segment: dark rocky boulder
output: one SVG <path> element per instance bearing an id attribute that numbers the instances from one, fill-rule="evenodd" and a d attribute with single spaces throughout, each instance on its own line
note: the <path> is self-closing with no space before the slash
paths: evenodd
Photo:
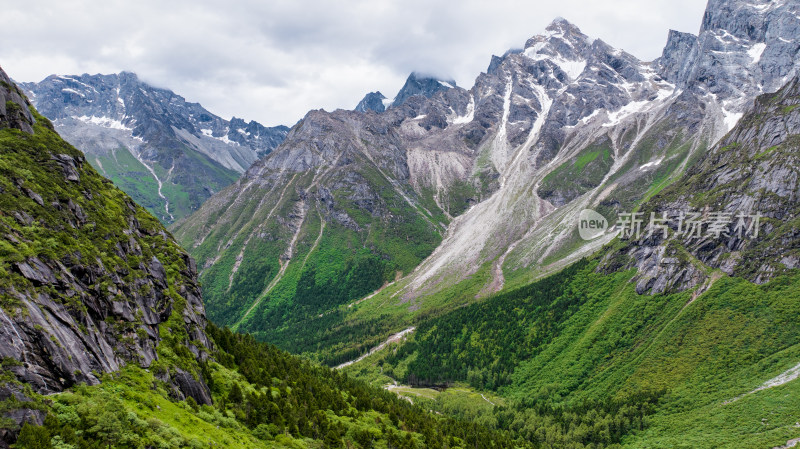
<path id="1" fill-rule="evenodd" d="M 34 119 L 29 109 L 29 103 L 19 89 L 1 69 L 0 72 L 0 129 L 5 128 L 12 128 L 21 130 L 28 133 L 33 133 L 33 127 Z"/>

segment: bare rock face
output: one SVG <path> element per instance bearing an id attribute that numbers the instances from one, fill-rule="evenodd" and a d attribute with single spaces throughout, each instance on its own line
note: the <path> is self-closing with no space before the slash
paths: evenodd
<path id="1" fill-rule="evenodd" d="M 674 83 L 688 79 L 690 73 L 693 69 L 693 63 L 697 59 L 699 50 L 698 40 L 696 35 L 670 30 L 668 36 L 667 43 L 663 51 L 663 56 L 657 61 L 660 68 L 660 72 L 665 79 Z"/>
<path id="2" fill-rule="evenodd" d="M 188 347 L 187 366 L 196 365 L 196 360 L 207 358 L 211 344 L 204 331 L 206 320 L 194 263 L 157 220 L 101 176 L 86 161 L 82 153 L 60 139 L 47 119 L 29 112 L 5 122 L 30 134 L 0 128 L 4 136 L 0 157 L 0 200 L 4 206 L 0 216 L 0 342 L 0 356 L 5 370 L 40 394 L 59 392 L 78 383 L 97 384 L 102 374 L 116 371 L 128 363 L 148 368 L 158 359 L 163 335 L 169 335 L 170 344 Z M 210 403 L 210 396 L 198 372 L 168 366 L 166 381 L 184 395 L 194 397 L 198 403 Z M 5 414 L 16 421 L 40 422 L 42 416 L 23 407 Z M 15 104 L 27 105 L 13 84 L 0 86 L 0 96 L 19 100 Z M 12 395 L 24 403 L 16 381 L 0 385 L 0 397 Z M 0 69 L 0 79 L 8 79 Z"/>
<path id="3" fill-rule="evenodd" d="M 682 212 L 697 211 L 708 221 L 725 213 L 725 224 L 720 235 L 708 234 L 707 223 L 700 236 L 679 234 L 675 221 L 666 240 L 661 233 L 632 240 L 622 252 L 629 260 L 627 267 L 637 267 L 637 292 L 642 293 L 658 293 L 680 291 L 701 286 L 713 280 L 712 270 L 717 269 L 728 275 L 742 276 L 756 283 L 763 283 L 797 266 L 800 254 L 797 227 L 800 210 L 800 161 L 796 149 L 800 141 L 800 79 L 794 77 L 777 93 L 763 95 L 756 100 L 752 110 L 741 119 L 738 125 L 723 139 L 679 181 L 665 190 L 642 208 L 643 216 L 653 213 L 659 216 L 679 217 Z"/>
<path id="4" fill-rule="evenodd" d="M 800 29 L 796 16 L 800 11 L 800 5 L 792 1 L 772 1 L 712 0 L 708 4 L 698 36 L 671 31 L 662 57 L 657 61 L 662 75 L 682 89 L 696 89 L 712 95 L 723 104 L 724 109 L 732 113 L 742 112 L 743 107 L 748 106 L 754 96 L 763 93 L 774 92 L 786 83 L 797 71 L 797 59 L 798 47 L 795 42 Z"/>
<path id="5" fill-rule="evenodd" d="M 206 404 L 208 405 L 212 404 L 211 392 L 201 376 L 199 378 L 195 378 L 192 374 L 180 369 L 177 369 L 173 377 L 175 383 L 178 391 L 183 396 L 182 400 L 190 397 L 195 400 L 198 404 L 202 405 Z"/>
<path id="6" fill-rule="evenodd" d="M 22 386 L 18 385 L 7 384 L 0 387 L 0 401 L 4 401 L 11 400 L 23 406 L 5 412 L 4 417 L 12 420 L 19 425 L 26 422 L 35 425 L 43 425 L 46 416 L 46 412 L 32 407 L 26 407 L 25 404 L 30 404 L 34 401 L 23 392 Z M 0 430 L 0 449 L 8 449 L 17 439 L 17 435 L 13 429 L 4 428 Z"/>
<path id="7" fill-rule="evenodd" d="M 431 76 L 426 76 L 415 72 L 410 74 L 405 83 L 391 103 L 392 107 L 400 106 L 413 96 L 421 96 L 427 98 L 433 97 L 436 93 L 455 88 L 457 84 L 452 80 L 441 80 Z"/>

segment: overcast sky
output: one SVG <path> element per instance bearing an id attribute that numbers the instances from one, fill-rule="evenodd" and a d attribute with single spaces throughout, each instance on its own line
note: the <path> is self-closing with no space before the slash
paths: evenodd
<path id="1" fill-rule="evenodd" d="M 521 48 L 529 37 L 540 33 L 557 15 L 566 18 L 592 37 L 600 38 L 647 61 L 659 57 L 669 29 L 698 33 L 706 0 L 492 0 L 488 1 L 398 0 L 331 1 L 277 0 L 204 1 L 200 0 L 51 0 L 6 1 L 0 31 L 0 65 L 17 81 L 40 81 L 49 74 L 114 73 L 124 70 L 136 72 L 144 81 L 171 90 L 225 118 L 236 116 L 268 125 L 293 124 L 311 109 L 353 108 L 364 94 L 377 89 L 392 98 L 412 70 L 454 78 L 459 85 L 469 88 L 478 74 L 487 68 L 492 54 L 501 54 L 510 48 Z"/>

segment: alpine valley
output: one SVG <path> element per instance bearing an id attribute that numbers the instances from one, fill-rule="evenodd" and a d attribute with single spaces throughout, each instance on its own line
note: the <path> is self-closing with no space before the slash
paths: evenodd
<path id="1" fill-rule="evenodd" d="M 96 171 L 81 152 L 59 137 L 53 124 L 33 108 L 16 85 L 0 69 L 0 205 L 0 310 L 2 346 L 0 447 L 25 449 L 78 448 L 273 448 L 342 447 L 344 439 L 361 447 L 527 447 L 525 441 L 514 442 L 509 432 L 433 414 L 386 391 L 290 355 L 249 336 L 235 334 L 206 322 L 194 262 L 154 217 Z"/>
<path id="2" fill-rule="evenodd" d="M 0 70 L 0 260 L 0 448 L 462 448 L 791 448 L 800 445 L 800 40 L 800 0 L 709 0 L 698 35 L 669 31 L 661 57 L 648 62 L 586 34 L 561 17 L 519 48 L 494 57 L 468 90 L 449 80 L 414 72 L 394 97 L 370 91 L 353 110 L 312 110 L 290 129 L 222 119 L 168 91 L 148 86 L 132 74 L 59 76 L 17 86 Z M 601 230 L 586 237 L 587 215 Z"/>

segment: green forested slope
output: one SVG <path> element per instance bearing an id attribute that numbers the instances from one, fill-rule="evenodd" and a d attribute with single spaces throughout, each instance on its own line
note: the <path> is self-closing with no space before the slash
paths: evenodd
<path id="1" fill-rule="evenodd" d="M 555 435 L 567 435 L 569 443 L 613 443 L 620 411 L 630 406 L 644 412 L 643 431 L 628 433 L 621 442 L 639 447 L 759 447 L 800 436 L 800 430 L 793 427 L 800 416 L 797 381 L 752 392 L 800 363 L 800 275 L 781 277 L 761 287 L 741 279 L 723 278 L 697 298 L 690 292 L 651 296 L 637 295 L 631 282 L 632 271 L 610 275 L 595 273 L 597 262 L 582 262 L 560 274 L 521 289 L 469 306 L 419 326 L 413 339 L 386 359 L 383 366 L 410 384 L 466 381 L 479 389 L 494 390 L 513 401 L 508 409 L 496 412 L 498 424 L 548 448 L 547 440 Z M 557 431 L 548 427 L 570 421 L 587 422 L 586 434 L 571 432 L 569 424 Z M 639 430 L 639 423 L 627 429 Z"/>
<path id="2" fill-rule="evenodd" d="M 495 448 L 528 447 L 527 443 L 513 441 L 507 432 L 500 432 L 472 423 L 436 416 L 386 391 L 349 378 L 327 368 L 316 366 L 252 338 L 210 325 L 207 331 L 218 349 L 214 353 L 215 361 L 201 363 L 203 378 L 207 378 L 215 404 L 198 406 L 194 400 L 178 401 L 171 399 L 157 372 L 131 367 L 105 377 L 100 385 L 92 387 L 81 386 L 56 396 L 36 398 L 37 407 L 48 412 L 43 428 L 25 424 L 17 449 L 81 448 L 134 448 L 147 447 L 170 448 L 226 447 L 237 448 L 422 448 Z M 3 403 L 4 408 L 12 406 L 12 398 Z"/>
<path id="3" fill-rule="evenodd" d="M 181 164 L 192 168 L 180 167 L 189 172 L 191 176 L 185 174 L 175 175 L 169 170 L 156 163 L 149 167 L 134 156 L 131 149 L 121 146 L 119 148 L 105 152 L 100 151 L 88 157 L 89 162 L 104 176 L 111 180 L 120 188 L 164 223 L 170 223 L 192 213 L 214 192 L 221 190 L 235 181 L 239 175 L 236 171 L 223 167 L 206 155 L 185 146 L 171 149 L 171 156 L 180 160 Z M 151 168 L 157 179 L 150 173 Z M 159 188 L 158 179 L 163 183 Z"/>

